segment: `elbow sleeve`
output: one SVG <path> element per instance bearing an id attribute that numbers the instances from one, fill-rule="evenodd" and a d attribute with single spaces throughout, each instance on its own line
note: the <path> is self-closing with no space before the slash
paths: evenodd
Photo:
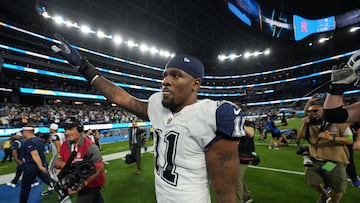
<path id="1" fill-rule="evenodd" d="M 348 114 L 347 110 L 342 107 L 344 106 L 340 106 L 340 107 L 329 109 L 324 109 L 323 112 L 323 116 L 324 120 L 333 123 L 343 123 L 347 120 L 348 116 Z"/>

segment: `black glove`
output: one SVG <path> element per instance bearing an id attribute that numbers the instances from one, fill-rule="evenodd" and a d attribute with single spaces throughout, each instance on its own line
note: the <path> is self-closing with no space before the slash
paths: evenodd
<path id="1" fill-rule="evenodd" d="M 70 44 L 60 35 L 55 33 L 54 36 L 54 38 L 61 42 L 60 43 L 59 45 L 52 45 L 51 48 L 54 52 L 59 54 L 60 55 L 65 59 L 72 65 L 79 68 L 81 66 L 82 62 L 82 57 L 76 49 L 72 48 Z"/>
<path id="2" fill-rule="evenodd" d="M 96 69 L 91 63 L 89 63 L 87 59 L 81 55 L 79 53 L 76 49 L 72 48 L 70 44 L 60 35 L 58 34 L 54 34 L 55 39 L 56 39 L 61 42 L 60 43 L 59 45 L 52 45 L 51 48 L 54 52 L 59 54 L 60 55 L 69 62 L 72 66 L 76 67 L 81 74 L 92 84 L 93 82 L 100 74 Z"/>
<path id="3" fill-rule="evenodd" d="M 346 65 L 346 64 L 343 63 L 339 65 L 340 66 L 335 65 L 332 67 L 331 84 L 330 84 L 328 92 L 333 95 L 343 95 L 344 92 L 349 84 L 353 84 L 354 82 L 358 80 L 358 76 L 354 71 L 354 70 Z"/>

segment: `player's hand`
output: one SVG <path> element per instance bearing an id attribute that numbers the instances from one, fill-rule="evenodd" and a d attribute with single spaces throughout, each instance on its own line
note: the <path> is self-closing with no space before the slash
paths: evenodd
<path id="1" fill-rule="evenodd" d="M 354 69 L 343 63 L 342 64 L 333 66 L 332 71 L 331 80 L 332 84 L 337 84 L 341 85 L 341 84 L 345 85 L 354 83 L 357 79 L 358 81 L 358 76 L 354 71 Z"/>
<path id="2" fill-rule="evenodd" d="M 43 173 L 48 173 L 48 172 L 47 168 L 42 166 L 42 167 L 39 168 L 39 170 Z"/>
<path id="3" fill-rule="evenodd" d="M 54 38 L 58 40 L 61 43 L 57 45 L 52 45 L 51 48 L 54 52 L 59 54 L 60 55 L 65 59 L 72 65 L 77 67 L 81 67 L 80 66 L 82 62 L 82 57 L 76 49 L 72 48 L 70 44 L 60 35 L 55 33 L 54 36 Z"/>
<path id="4" fill-rule="evenodd" d="M 94 81 L 100 74 L 93 65 L 88 62 L 85 57 L 81 56 L 77 50 L 72 47 L 71 46 L 62 36 L 58 34 L 54 34 L 54 37 L 61 43 L 58 45 L 52 45 L 51 48 L 54 52 L 59 54 L 60 55 L 65 59 L 73 66 L 77 67 L 79 72 L 91 83 L 92 85 Z"/>
<path id="5" fill-rule="evenodd" d="M 358 74 L 360 73 L 360 51 L 359 51 L 355 53 L 350 57 L 350 58 L 347 63 L 347 66 L 354 70 L 355 73 Z"/>

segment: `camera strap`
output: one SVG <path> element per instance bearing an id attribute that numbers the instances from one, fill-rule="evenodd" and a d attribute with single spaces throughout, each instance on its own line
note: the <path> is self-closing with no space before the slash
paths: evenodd
<path id="1" fill-rule="evenodd" d="M 332 125 L 332 123 L 328 122 L 323 122 L 320 128 L 319 135 L 322 131 L 323 132 L 330 129 Z M 318 139 L 315 145 L 315 149 L 317 153 L 318 145 L 319 141 L 320 143 L 320 137 L 318 137 Z"/>
<path id="2" fill-rule="evenodd" d="M 332 125 L 332 123 L 328 122 L 323 122 L 320 128 L 320 132 L 322 132 L 330 129 Z"/>
<path id="3" fill-rule="evenodd" d="M 310 144 L 310 138 L 309 140 L 310 136 L 310 128 L 309 130 L 310 126 L 308 125 L 307 125 L 305 133 L 305 138 Z"/>

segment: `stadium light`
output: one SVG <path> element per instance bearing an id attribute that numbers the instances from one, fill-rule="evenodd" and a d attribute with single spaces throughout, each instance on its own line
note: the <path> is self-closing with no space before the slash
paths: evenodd
<path id="1" fill-rule="evenodd" d="M 253 53 L 253 57 L 254 55 L 255 57 L 260 55 L 261 54 L 263 53 L 261 52 L 257 51 Z"/>
<path id="2" fill-rule="evenodd" d="M 150 53 L 155 54 L 159 52 L 156 47 L 153 47 L 150 49 Z"/>
<path id="3" fill-rule="evenodd" d="M 104 38 L 105 36 L 104 32 L 100 30 L 98 31 L 97 32 L 97 36 L 100 38 Z"/>
<path id="4" fill-rule="evenodd" d="M 246 52 L 244 55 L 245 58 L 249 58 L 251 55 L 251 53 L 250 52 Z"/>
<path id="5" fill-rule="evenodd" d="M 138 47 L 138 44 L 131 40 L 127 41 L 127 43 L 128 47 L 132 48 L 133 47 Z"/>
<path id="6" fill-rule="evenodd" d="M 46 11 L 41 14 L 44 18 L 51 18 L 51 17 Z"/>
<path id="7" fill-rule="evenodd" d="M 221 61 L 228 60 L 233 60 L 237 58 L 239 58 L 243 56 L 245 57 L 243 58 L 248 58 L 252 56 L 256 57 L 260 55 L 269 55 L 270 53 L 270 49 L 267 49 L 263 51 L 247 52 L 244 54 L 238 53 L 240 54 L 234 53 L 230 53 L 232 54 L 226 55 L 222 54 L 218 55 L 218 59 Z"/>
<path id="8" fill-rule="evenodd" d="M 63 17 L 59 16 L 55 16 L 54 18 L 54 22 L 57 24 L 63 24 L 64 22 L 64 21 Z"/>
<path id="9" fill-rule="evenodd" d="M 73 27 L 71 26 L 75 27 L 76 25 L 70 21 L 68 20 L 64 22 L 65 25 L 69 27 Z"/>
<path id="10" fill-rule="evenodd" d="M 330 40 L 330 38 L 320 38 L 319 41 L 319 43 L 324 43 L 326 41 Z"/>
<path id="11" fill-rule="evenodd" d="M 150 50 L 149 49 L 149 47 L 145 44 L 141 44 L 140 46 L 140 50 L 143 52 Z"/>
<path id="12" fill-rule="evenodd" d="M 90 33 L 91 31 L 90 27 L 86 26 L 87 25 L 82 25 L 80 28 L 83 33 Z"/>
<path id="13" fill-rule="evenodd" d="M 66 20 L 64 20 L 64 18 L 59 16 L 53 17 L 47 12 L 45 7 L 40 7 L 36 10 L 38 10 L 38 14 L 44 17 L 52 20 L 57 24 L 65 24 L 69 27 L 72 27 L 80 29 L 82 33 L 91 33 L 97 35 L 97 37 L 101 38 L 105 38 L 114 40 L 114 45 L 118 45 L 123 42 L 123 43 L 127 44 L 129 48 L 134 48 L 132 47 L 139 48 L 141 52 L 148 51 L 149 51 L 149 49 L 152 54 L 159 54 L 159 56 L 164 57 L 172 57 L 176 54 L 175 53 L 169 54 L 172 52 L 166 51 L 160 51 L 157 49 L 153 49 L 142 47 L 140 47 L 138 43 L 131 40 L 125 40 L 120 37 L 117 36 L 113 37 L 113 35 L 104 33 L 105 32 L 99 31 L 95 31 L 86 25 L 80 26 L 75 22 L 74 23 L 70 21 Z"/>
<path id="14" fill-rule="evenodd" d="M 123 40 L 122 39 L 120 36 L 115 36 L 113 39 L 113 40 L 116 45 L 121 44 Z"/>
<path id="15" fill-rule="evenodd" d="M 360 29 L 360 27 L 353 27 L 348 31 L 353 32 L 354 32 Z"/>
<path id="16" fill-rule="evenodd" d="M 218 55 L 218 59 L 221 61 L 224 61 L 226 58 L 226 56 L 224 55 Z"/>

